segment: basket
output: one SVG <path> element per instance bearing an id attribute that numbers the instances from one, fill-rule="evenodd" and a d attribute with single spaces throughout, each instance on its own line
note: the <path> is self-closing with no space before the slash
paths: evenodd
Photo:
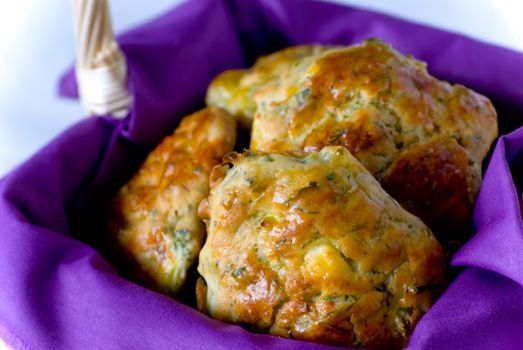
<path id="1" fill-rule="evenodd" d="M 86 119 L 73 126 L 0 181 L 0 337 L 13 349 L 83 349 L 87 348 L 122 349 L 327 349 L 331 347 L 248 332 L 239 326 L 215 321 L 183 304 L 123 279 L 104 257 L 103 216 L 99 203 L 107 201 L 140 164 L 148 150 L 174 129 L 182 116 L 203 106 L 204 93 L 211 79 L 223 70 L 251 65 L 256 57 L 290 45 L 307 43 L 350 44 L 372 37 L 379 37 L 400 51 L 428 62 L 429 71 L 438 78 L 461 83 L 489 97 L 499 113 L 500 136 L 488 164 L 474 214 L 475 235 L 453 258 L 451 263 L 457 275 L 446 291 L 417 325 L 409 344 L 410 349 L 517 348 L 523 344 L 523 232 L 520 204 L 523 138 L 523 84 L 523 54 L 474 41 L 462 36 L 417 25 L 374 13 L 322 2 L 294 0 L 193 0 L 117 38 L 125 59 L 127 75 L 120 74 L 119 86 L 129 93 L 127 105 L 119 120 L 107 114 Z M 60 81 L 60 94 L 70 97 L 78 97 L 75 71 L 71 69 Z"/>

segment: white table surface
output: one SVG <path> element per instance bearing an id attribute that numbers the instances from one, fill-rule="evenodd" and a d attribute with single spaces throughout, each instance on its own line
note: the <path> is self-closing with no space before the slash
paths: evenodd
<path id="1" fill-rule="evenodd" d="M 0 0 L 0 177 L 27 158 L 63 130 L 83 117 L 84 113 L 76 101 L 57 98 L 57 78 L 72 63 L 74 56 L 74 48 L 70 2 L 62 0 Z M 468 35 L 480 40 L 518 50 L 523 52 L 523 1 L 514 0 L 330 0 L 381 12 L 412 21 Z M 181 0 L 110 0 L 114 27 L 116 32 L 120 32 L 176 5 Z"/>

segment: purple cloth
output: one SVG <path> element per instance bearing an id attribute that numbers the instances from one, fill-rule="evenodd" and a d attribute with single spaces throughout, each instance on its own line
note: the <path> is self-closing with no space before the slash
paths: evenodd
<path id="1" fill-rule="evenodd" d="M 523 172 L 523 129 L 513 131 L 523 123 L 523 54 L 476 42 L 461 36 L 432 29 L 369 12 L 331 4 L 308 1 L 236 0 L 203 0 L 190 2 L 120 37 L 119 41 L 127 58 L 134 101 L 130 116 L 122 122 L 103 117 L 86 119 L 72 127 L 0 181 L 0 338 L 16 349 L 143 349 L 148 348 L 167 349 L 326 349 L 330 347 L 250 333 L 237 326 L 215 321 L 182 304 L 122 279 L 104 257 L 101 201 L 107 200 L 139 164 L 148 149 L 176 126 L 181 116 L 202 106 L 205 90 L 212 77 L 225 69 L 250 65 L 256 56 L 293 44 L 312 43 L 350 44 L 371 37 L 380 37 L 404 53 L 409 53 L 428 62 L 430 71 L 439 78 L 463 83 L 489 96 L 498 110 L 502 134 L 512 132 L 500 138 L 488 166 L 474 216 L 476 235 L 454 256 L 453 263 L 459 271 L 451 285 L 416 327 L 409 349 L 465 349 L 522 348 L 523 341 L 523 232 L 519 202 Z M 75 76 L 70 72 L 61 80 L 60 93 L 69 96 L 76 96 Z"/>

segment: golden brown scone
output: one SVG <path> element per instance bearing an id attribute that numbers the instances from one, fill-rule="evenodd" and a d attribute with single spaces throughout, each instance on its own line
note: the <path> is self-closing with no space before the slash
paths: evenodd
<path id="1" fill-rule="evenodd" d="M 225 109 L 237 118 L 239 124 L 245 128 L 250 128 L 257 107 L 254 98 L 256 93 L 262 86 L 275 80 L 281 74 L 286 71 L 289 66 L 307 57 L 318 55 L 322 52 L 327 51 L 329 47 L 314 45 L 304 45 L 302 46 L 290 47 L 267 56 L 259 58 L 252 68 L 248 70 L 242 69 L 226 71 L 216 77 L 211 83 L 207 90 L 206 101 L 207 105 L 220 107 Z"/>
<path id="2" fill-rule="evenodd" d="M 415 324 L 434 302 L 437 297 L 436 288 L 443 283 L 443 257 L 440 245 L 422 221 L 405 210 L 383 190 L 375 179 L 345 147 L 325 147 L 320 153 L 312 153 L 304 157 L 250 151 L 241 155 L 233 154 L 227 158 L 234 166 L 216 166 L 211 175 L 211 195 L 200 204 L 199 213 L 207 225 L 208 237 L 200 254 L 198 270 L 205 280 L 198 283 L 197 292 L 199 308 L 218 320 L 251 325 L 261 331 L 284 337 L 348 346 L 402 346 L 407 344 Z"/>
<path id="3" fill-rule="evenodd" d="M 212 167 L 220 162 L 224 156 L 233 149 L 236 136 L 236 122 L 227 112 L 218 108 L 206 108 L 183 119 L 173 134 L 167 137 L 151 152 L 142 166 L 130 181 L 121 188 L 114 202 L 113 209 L 113 218 L 110 228 L 119 245 L 136 265 L 138 275 L 158 290 L 171 295 L 177 292 L 186 279 L 187 271 L 198 256 L 205 234 L 205 227 L 197 215 L 197 209 L 200 202 L 209 193 L 209 175 Z"/>
<path id="4" fill-rule="evenodd" d="M 256 113 L 252 130 L 251 148 L 267 151 L 285 151 L 294 150 L 317 151 L 327 145 L 344 145 L 408 210 L 419 216 L 432 228 L 445 235 L 449 229 L 461 227 L 469 220 L 481 181 L 481 164 L 497 134 L 496 112 L 488 99 L 460 85 L 451 85 L 428 74 L 425 64 L 409 56 L 404 56 L 377 39 L 359 45 L 326 51 L 304 65 L 295 63 L 300 69 L 275 76 L 270 89 L 260 88 L 256 91 Z M 443 196 L 451 196 L 449 202 Z"/>

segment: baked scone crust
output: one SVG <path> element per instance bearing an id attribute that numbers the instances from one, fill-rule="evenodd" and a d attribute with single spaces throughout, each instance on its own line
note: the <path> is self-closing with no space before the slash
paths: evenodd
<path id="1" fill-rule="evenodd" d="M 330 49 L 328 46 L 310 45 L 302 45 L 287 48 L 266 56 L 260 57 L 250 69 L 245 69 L 229 70 L 222 73 L 212 80 L 208 88 L 206 98 L 206 102 L 208 106 L 216 106 L 225 109 L 235 117 L 243 128 L 250 129 L 256 112 L 257 106 L 255 101 L 256 95 L 260 89 L 265 88 L 278 80 L 280 75 L 286 73 L 288 69 L 298 62 L 304 64 L 303 60 L 309 61 L 314 57 Z"/>
<path id="2" fill-rule="evenodd" d="M 110 229 L 119 247 L 132 262 L 131 273 L 152 287 L 167 294 L 174 295 L 184 283 L 189 268 L 197 258 L 205 236 L 205 227 L 197 215 L 199 202 L 209 194 L 209 175 L 213 167 L 220 162 L 225 155 L 233 149 L 236 136 L 236 121 L 225 111 L 218 108 L 207 108 L 184 118 L 172 135 L 166 137 L 149 155 L 141 167 L 128 183 L 121 188 L 113 203 Z"/>
<path id="3" fill-rule="evenodd" d="M 405 346 L 416 323 L 437 298 L 437 287 L 442 285 L 444 260 L 441 247 L 422 221 L 405 210 L 384 191 L 368 171 L 343 147 L 326 147 L 320 152 L 302 156 L 276 154 L 252 151 L 227 156 L 232 167 L 225 165 L 215 167 L 211 176 L 211 194 L 200 206 L 199 214 L 207 224 L 208 237 L 200 255 L 198 270 L 206 282 L 200 281 L 197 291 L 199 308 L 213 317 L 224 321 L 250 325 L 261 331 L 285 337 L 346 346 Z"/>

